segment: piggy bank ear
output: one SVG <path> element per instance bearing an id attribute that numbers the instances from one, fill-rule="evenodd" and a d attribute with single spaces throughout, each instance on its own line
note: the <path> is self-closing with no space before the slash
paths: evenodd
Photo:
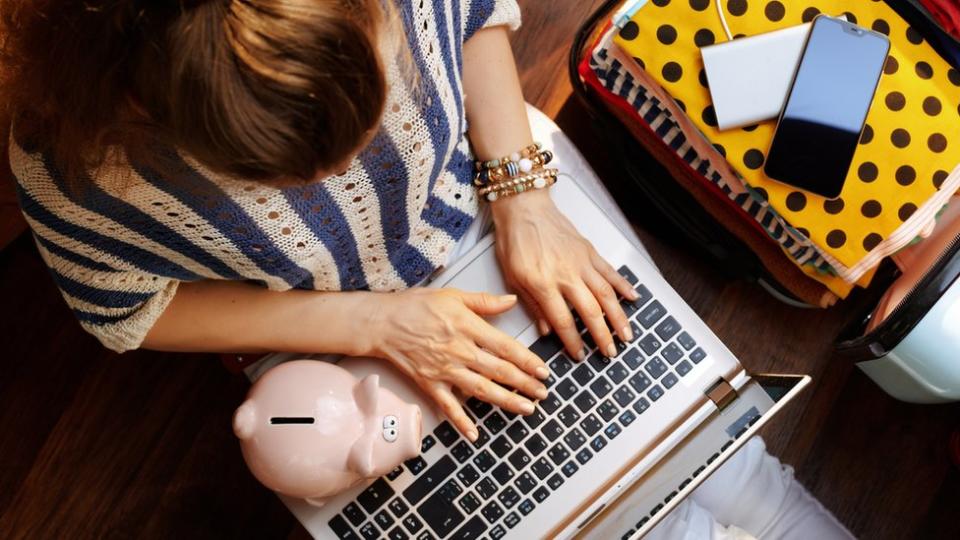
<path id="1" fill-rule="evenodd" d="M 376 374 L 370 374 L 354 386 L 353 395 L 359 409 L 364 416 L 372 416 L 377 414 L 379 394 L 379 376 Z"/>
<path id="2" fill-rule="evenodd" d="M 256 428 L 256 409 L 253 401 L 247 400 L 236 410 L 233 420 L 233 427 L 235 435 L 241 440 L 246 440 L 253 436 Z"/>
<path id="3" fill-rule="evenodd" d="M 350 450 L 347 465 L 350 470 L 365 478 L 373 475 L 374 466 L 373 453 L 374 440 L 376 436 L 380 435 L 380 430 L 374 430 L 363 433 L 354 443 Z"/>

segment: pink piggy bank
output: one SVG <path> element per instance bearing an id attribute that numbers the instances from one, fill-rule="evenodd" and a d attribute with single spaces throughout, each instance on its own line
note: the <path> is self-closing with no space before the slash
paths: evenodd
<path id="1" fill-rule="evenodd" d="M 379 387 L 379 376 L 374 374 L 359 380 L 342 368 L 330 363 L 310 360 L 297 360 L 281 364 L 271 369 L 253 385 L 246 400 L 236 411 L 233 423 L 234 431 L 240 441 L 245 461 L 256 478 L 267 487 L 283 495 L 301 498 L 316 506 L 322 506 L 326 500 L 368 478 L 378 477 L 390 472 L 403 461 L 420 454 L 421 414 L 419 407 L 403 402 L 389 390 Z"/>

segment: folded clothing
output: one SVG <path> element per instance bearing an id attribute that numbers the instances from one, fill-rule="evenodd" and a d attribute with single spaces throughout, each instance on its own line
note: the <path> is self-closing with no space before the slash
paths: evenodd
<path id="1" fill-rule="evenodd" d="M 875 1 L 805 0 L 787 3 L 774 0 L 763 4 L 732 0 L 724 4 L 732 31 L 739 35 L 756 34 L 807 22 L 820 13 L 845 14 L 849 20 L 890 35 L 891 52 L 841 197 L 833 201 L 774 181 L 764 175 L 762 166 L 777 123 L 773 121 L 722 132 L 717 129 L 699 49 L 725 35 L 712 1 L 682 2 L 654 0 L 637 11 L 614 40 L 671 95 L 684 105 L 689 117 L 718 148 L 750 186 L 761 192 L 775 210 L 818 246 L 825 260 L 841 278 L 853 284 L 870 273 L 882 259 L 910 243 L 932 220 L 960 184 L 960 119 L 960 72 L 950 67 L 925 41 L 922 35 L 903 21 L 887 4 Z"/>
<path id="2" fill-rule="evenodd" d="M 684 162 L 707 182 L 711 182 L 743 212 L 740 218 L 751 222 L 777 242 L 785 253 L 812 278 L 824 284 L 836 295 L 845 298 L 853 286 L 833 274 L 829 266 L 808 239 L 790 226 L 762 197 L 758 192 L 747 187 L 731 169 L 722 155 L 706 140 L 669 95 L 641 69 L 612 44 L 614 31 L 610 30 L 599 39 L 590 56 L 590 66 L 603 86 L 618 100 L 629 106 L 633 116 L 630 121 L 644 123 L 651 127 L 666 146 L 672 149 Z"/>
<path id="3" fill-rule="evenodd" d="M 960 0 L 920 0 L 920 2 L 941 26 L 948 33 L 958 39 L 960 39 Z"/>
<path id="4" fill-rule="evenodd" d="M 725 188 L 709 161 L 699 159 L 691 149 L 688 138 L 679 130 L 658 98 L 654 97 L 632 99 L 633 104 L 627 102 L 620 94 L 631 96 L 631 91 L 641 92 L 642 88 L 618 83 L 611 90 L 605 78 L 609 73 L 600 66 L 608 60 L 590 57 L 584 60 L 580 67 L 580 74 L 584 81 L 598 96 L 610 113 L 660 162 L 666 166 L 676 180 L 712 217 L 752 250 L 775 279 L 795 296 L 808 304 L 827 307 L 835 303 L 837 296 L 820 283 L 804 274 L 791 260 L 784 256 L 779 244 L 773 241 L 766 231 L 729 197 L 730 190 Z M 607 56 L 601 46 L 597 54 Z M 721 156 L 717 163 L 724 162 Z M 704 181 L 705 176 L 713 181 Z"/>

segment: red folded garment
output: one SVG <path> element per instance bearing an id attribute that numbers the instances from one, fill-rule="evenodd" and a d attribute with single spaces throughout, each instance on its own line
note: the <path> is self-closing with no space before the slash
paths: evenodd
<path id="1" fill-rule="evenodd" d="M 960 0 L 920 0 L 921 3 L 947 32 L 956 38 L 960 40 Z"/>

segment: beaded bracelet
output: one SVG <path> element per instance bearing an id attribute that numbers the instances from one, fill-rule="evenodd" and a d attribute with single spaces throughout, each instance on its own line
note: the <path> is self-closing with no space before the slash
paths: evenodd
<path id="1" fill-rule="evenodd" d="M 534 189 L 542 189 L 553 185 L 556 181 L 558 173 L 558 169 L 546 169 L 533 173 L 520 176 L 478 189 L 478 193 L 481 197 L 485 197 L 490 203 L 500 198 L 519 194 Z"/>
<path id="2" fill-rule="evenodd" d="M 481 170 L 475 175 L 474 184 L 479 187 L 531 172 L 542 168 L 553 160 L 554 156 L 552 152 L 548 150 L 542 150 L 528 158 L 523 158 L 518 162 L 508 162 L 504 165 L 492 168 L 485 168 Z"/>
<path id="3" fill-rule="evenodd" d="M 542 143 L 536 142 L 519 151 L 501 158 L 482 162 L 478 160 L 474 165 L 477 171 L 505 166 L 509 163 L 518 163 L 523 159 L 528 158 L 538 152 L 542 149 Z"/>

